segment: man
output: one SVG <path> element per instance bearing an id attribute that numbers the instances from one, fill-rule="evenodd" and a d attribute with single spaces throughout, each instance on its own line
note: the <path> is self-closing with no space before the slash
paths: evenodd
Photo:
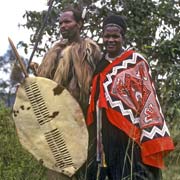
<path id="1" fill-rule="evenodd" d="M 57 42 L 49 51 L 45 56 L 39 68 L 36 63 L 32 63 L 31 67 L 35 72 L 38 76 L 45 77 L 56 81 L 60 85 L 68 89 L 80 104 L 83 109 L 84 114 L 88 102 L 89 88 L 92 76 L 95 69 L 97 63 L 100 59 L 101 53 L 99 48 L 95 42 L 89 39 L 82 39 L 80 36 L 80 32 L 83 25 L 83 19 L 80 11 L 72 8 L 66 8 L 60 16 L 60 32 L 63 38 L 63 39 Z"/>
<path id="2" fill-rule="evenodd" d="M 31 68 L 34 69 L 36 75 L 54 80 L 60 85 L 55 89 L 55 93 L 60 93 L 65 87 L 77 101 L 80 105 L 83 111 L 84 115 L 86 115 L 86 111 L 88 104 L 89 90 L 92 77 L 97 63 L 101 58 L 101 53 L 99 48 L 96 43 L 89 39 L 83 39 L 80 37 L 80 33 L 83 23 L 83 18 L 80 11 L 72 8 L 66 8 L 60 16 L 60 32 L 63 38 L 62 40 L 57 42 L 49 51 L 45 56 L 40 66 L 39 67 L 34 63 L 31 64 Z M 55 173 L 49 173 L 49 178 L 52 179 L 69 179 L 69 178 L 54 172 Z M 80 180 L 80 175 L 77 177 L 73 177 L 74 178 Z M 82 173 L 78 173 L 83 177 Z M 84 180 L 84 177 L 81 178 Z M 88 179 L 92 179 L 92 177 Z"/>

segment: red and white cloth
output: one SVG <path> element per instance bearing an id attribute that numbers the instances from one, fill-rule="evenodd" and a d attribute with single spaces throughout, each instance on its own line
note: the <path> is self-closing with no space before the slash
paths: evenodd
<path id="1" fill-rule="evenodd" d="M 139 145 L 141 149 L 141 154 L 144 165 L 145 164 L 160 168 L 164 168 L 163 158 L 166 153 L 174 149 L 174 145 L 162 113 L 161 109 L 151 77 L 150 72 L 149 66 L 143 56 L 137 53 L 132 50 L 124 51 L 121 56 L 116 59 L 110 64 L 100 73 L 96 75 L 93 79 L 90 100 L 90 104 L 88 109 L 87 120 L 87 125 L 93 124 L 93 113 L 96 109 L 95 105 L 95 98 L 97 83 L 99 83 L 99 108 L 105 108 L 106 113 L 109 120 L 112 124 L 118 128 L 123 131 Z M 98 78 L 101 81 L 97 81 Z"/>

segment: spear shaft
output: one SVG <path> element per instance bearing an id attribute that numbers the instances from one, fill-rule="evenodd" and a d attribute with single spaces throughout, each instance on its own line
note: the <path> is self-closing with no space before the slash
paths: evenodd
<path id="1" fill-rule="evenodd" d="M 44 29 L 50 13 L 53 3 L 54 0 L 50 0 L 48 3 L 49 6 L 48 9 L 46 16 L 45 15 L 44 21 L 40 29 L 39 30 L 37 38 L 32 52 L 28 62 L 27 71 L 28 73 L 29 71 L 30 65 L 33 58 L 34 54 L 36 50 L 41 37 L 42 37 L 42 34 Z"/>
<path id="2" fill-rule="evenodd" d="M 24 73 L 25 77 L 28 77 L 29 76 L 25 66 L 16 48 L 12 40 L 8 37 L 8 40 L 12 48 L 17 60 L 18 60 L 19 63 L 23 73 Z"/>

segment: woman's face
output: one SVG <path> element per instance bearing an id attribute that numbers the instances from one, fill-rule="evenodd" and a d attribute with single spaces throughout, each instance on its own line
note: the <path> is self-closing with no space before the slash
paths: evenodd
<path id="1" fill-rule="evenodd" d="M 121 29 L 115 26 L 110 26 L 106 27 L 103 33 L 103 39 L 104 45 L 108 54 L 109 54 L 109 57 L 114 57 L 118 56 L 121 51 L 123 42 L 123 38 L 121 33 Z"/>

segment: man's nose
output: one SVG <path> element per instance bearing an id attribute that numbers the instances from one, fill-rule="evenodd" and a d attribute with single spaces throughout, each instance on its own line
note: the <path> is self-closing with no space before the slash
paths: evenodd
<path id="1" fill-rule="evenodd" d="M 61 30 L 62 29 L 66 27 L 66 24 L 65 23 L 61 23 L 60 26 Z"/>

